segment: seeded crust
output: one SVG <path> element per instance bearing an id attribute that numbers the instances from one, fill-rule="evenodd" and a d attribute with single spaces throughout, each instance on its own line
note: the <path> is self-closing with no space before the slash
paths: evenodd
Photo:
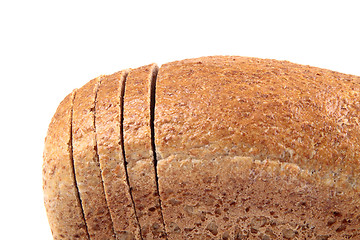
<path id="1" fill-rule="evenodd" d="M 96 134 L 99 159 L 107 202 L 109 207 L 114 226 L 114 229 L 118 239 L 140 239 L 140 229 L 135 214 L 134 206 L 131 199 L 130 190 L 126 177 L 126 173 L 122 151 L 120 129 L 121 107 L 122 109 L 120 98 L 128 71 L 124 70 L 102 78 L 102 82 L 97 93 L 96 108 L 96 116 L 95 120 L 96 128 Z"/>
<path id="2" fill-rule="evenodd" d="M 105 196 L 97 152 L 97 148 L 95 130 L 95 105 L 96 95 L 101 78 L 100 77 L 90 81 L 78 90 L 74 101 L 72 126 L 73 124 L 73 155 L 76 179 L 81 201 L 88 230 L 91 239 L 115 239 L 112 221 L 110 215 Z"/>
<path id="3" fill-rule="evenodd" d="M 154 163 L 154 159 L 151 142 L 150 111 L 151 86 L 153 79 L 156 75 L 158 68 L 156 64 L 152 64 L 132 70 L 127 77 L 124 98 L 124 115 L 123 119 L 124 139 L 124 146 L 130 185 L 132 189 L 132 193 L 135 204 L 137 214 L 141 228 L 142 239 L 165 239 L 166 235 L 164 229 L 164 225 L 161 212 L 156 180 L 156 173 Z"/>
<path id="4" fill-rule="evenodd" d="M 71 119 L 73 103 L 73 99 L 75 95 L 75 90 L 59 104 L 56 112 L 53 117 L 49 126 L 45 142 L 43 169 L 43 183 L 44 201 L 50 226 L 54 240 L 67 239 L 88 239 L 88 235 L 76 186 L 74 176 L 73 169 L 71 145 Z"/>
<path id="5" fill-rule="evenodd" d="M 155 139 L 158 161 L 158 174 L 160 194 L 164 218 L 169 239 L 204 239 L 209 238 L 240 239 L 240 229 L 249 233 L 248 239 L 258 239 L 261 234 L 266 239 L 307 237 L 313 239 L 359 239 L 359 234 L 360 148 L 359 110 L 360 77 L 338 73 L 333 71 L 276 60 L 223 56 L 183 60 L 166 64 L 160 67 L 156 87 L 155 126 Z M 267 203 L 282 222 L 272 236 L 251 227 L 251 220 L 263 217 L 274 220 L 267 208 Z M 277 165 L 278 172 L 289 164 L 303 174 L 284 178 L 267 172 L 261 167 L 267 162 Z M 215 210 L 223 207 L 219 202 L 228 199 L 227 211 L 236 214 L 231 217 Z M 249 168 L 237 167 L 247 161 L 259 163 Z M 297 229 L 301 224 L 300 219 L 305 219 L 310 229 Z M 305 204 L 308 210 L 303 212 L 295 204 Z M 197 219 L 190 213 L 192 209 L 202 215 Z M 286 211 L 293 212 L 290 218 Z M 233 164 L 233 158 L 240 160 Z M 221 197 L 225 193 L 232 196 Z M 234 203 L 229 202 L 235 197 Z M 261 174 L 266 176 L 263 180 Z"/>

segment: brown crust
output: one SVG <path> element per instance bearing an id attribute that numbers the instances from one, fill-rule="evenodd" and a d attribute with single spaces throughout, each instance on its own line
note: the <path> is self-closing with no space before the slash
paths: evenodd
<path id="1" fill-rule="evenodd" d="M 71 146 L 71 116 L 75 91 L 72 91 L 59 105 L 56 112 L 53 117 L 49 126 L 45 142 L 43 169 L 43 181 L 44 201 L 53 237 L 55 240 L 66 239 L 88 239 L 88 235 L 76 186 L 73 169 Z"/>
<path id="2" fill-rule="evenodd" d="M 100 78 L 95 78 L 78 90 L 74 101 L 73 114 L 73 155 L 76 179 L 81 201 L 88 230 L 91 239 L 115 239 L 112 222 L 105 197 L 103 185 L 97 152 L 97 148 L 95 132 L 95 105 L 96 93 L 100 82 Z"/>
<path id="3" fill-rule="evenodd" d="M 324 175 L 320 177 L 333 179 L 333 175 L 337 176 L 335 183 L 341 188 L 359 188 L 358 180 L 350 177 L 359 175 L 360 171 L 360 108 L 358 100 L 360 96 L 360 77 L 335 72 L 328 70 L 281 61 L 266 59 L 216 56 L 185 60 L 162 65 L 158 76 L 155 118 L 157 149 L 161 157 L 165 158 L 170 155 L 184 153 L 204 159 L 215 156 L 230 155 L 249 156 L 258 159 L 268 159 L 299 164 L 301 168 Z"/>
<path id="4" fill-rule="evenodd" d="M 124 114 L 123 118 L 124 140 L 124 146 L 130 185 L 132 189 L 132 193 L 135 204 L 136 210 L 140 225 L 143 239 L 162 239 L 166 237 L 164 230 L 164 225 L 161 212 L 156 180 L 156 176 L 153 153 L 151 143 L 150 113 L 151 83 L 158 70 L 157 64 L 152 64 L 132 70 L 127 77 L 124 98 Z"/>
<path id="5" fill-rule="evenodd" d="M 178 169 L 171 173 L 170 159 L 180 166 L 187 161 L 193 162 L 202 161 L 205 165 L 213 161 L 220 161 L 224 157 L 249 157 L 254 160 L 292 163 L 304 172 L 309 173 L 305 180 L 312 184 L 312 190 L 325 189 L 336 193 L 335 201 L 344 201 L 341 196 L 346 194 L 356 202 L 359 198 L 358 194 L 360 187 L 360 129 L 358 117 L 360 113 L 360 106 L 358 102 L 360 89 L 360 77 L 343 74 L 328 70 L 281 61 L 251 58 L 226 56 L 217 56 L 179 61 L 163 65 L 160 69 L 157 80 L 155 118 L 155 137 L 158 160 L 159 185 L 167 231 L 170 231 L 171 219 L 175 218 L 186 225 L 192 221 L 184 209 L 184 205 L 170 206 L 166 200 L 169 192 L 178 190 L 177 185 L 171 185 L 169 178 L 181 182 L 193 177 Z M 343 215 L 354 214 L 349 220 L 358 224 L 355 214 L 359 214 L 358 210 L 351 213 L 349 209 L 344 209 Z M 195 182 L 189 181 L 186 189 L 190 191 L 198 186 Z M 341 236 L 351 235 L 351 230 L 343 230 Z M 170 239 L 179 239 L 173 232 L 169 234 Z M 194 232 L 204 230 L 200 227 L 195 227 Z M 259 192 L 259 199 L 266 196 Z M 201 182 L 207 179 L 196 179 Z M 332 235 L 337 236 L 336 230 Z M 214 171 L 215 176 L 220 173 Z"/>
<path id="6" fill-rule="evenodd" d="M 120 132 L 121 102 L 120 97 L 128 71 L 126 70 L 104 77 L 97 93 L 96 112 L 96 120 L 95 118 L 98 151 L 100 164 L 106 197 L 114 225 L 114 229 L 118 239 L 140 239 L 139 223 L 137 221 L 130 193 L 130 189 L 127 182 L 126 173 L 122 151 Z"/>
<path id="7" fill-rule="evenodd" d="M 308 173 L 293 164 L 276 162 L 268 160 L 262 161 L 255 161 L 248 157 L 218 157 L 212 161 L 204 161 L 204 159 L 184 159 L 173 157 L 159 162 L 158 167 L 160 191 L 164 216 L 166 223 L 169 239 L 284 239 L 358 239 L 360 235 L 360 221 L 359 214 L 360 194 L 345 196 L 338 196 L 335 189 L 309 180 Z"/>

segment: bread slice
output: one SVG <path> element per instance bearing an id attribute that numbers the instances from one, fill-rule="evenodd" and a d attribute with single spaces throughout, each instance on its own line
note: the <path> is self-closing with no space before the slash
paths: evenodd
<path id="1" fill-rule="evenodd" d="M 90 237 L 92 239 L 115 239 L 113 225 L 105 196 L 103 183 L 99 163 L 99 159 L 97 151 L 95 121 L 95 106 L 96 94 L 100 83 L 101 77 L 92 80 L 79 89 L 74 100 L 72 127 L 73 155 L 76 179 L 84 212 L 85 219 Z"/>
<path id="2" fill-rule="evenodd" d="M 114 225 L 114 229 L 118 239 L 141 239 L 140 234 L 140 229 L 139 224 L 136 218 L 134 205 L 130 193 L 122 150 L 120 130 L 121 130 L 121 110 L 122 108 L 121 101 L 123 94 L 125 81 L 128 71 L 124 70 L 102 78 L 102 82 L 97 93 L 96 108 L 96 116 L 95 120 L 97 144 L 99 159 L 103 179 L 106 198 Z"/>
<path id="3" fill-rule="evenodd" d="M 154 157 L 152 148 L 151 129 L 150 125 L 151 115 L 151 94 L 154 87 L 154 83 L 158 69 L 157 64 L 152 64 L 132 70 L 127 77 L 124 98 L 123 128 L 124 130 L 124 146 L 130 185 L 131 187 L 137 214 L 140 223 L 142 239 L 164 239 L 166 236 L 164 229 L 164 224 L 161 211 L 160 202 L 157 186 L 156 171 L 154 163 Z"/>
<path id="4" fill-rule="evenodd" d="M 323 69 L 274 60 L 226 56 L 217 56 L 179 61 L 163 65 L 160 69 L 156 83 L 155 138 L 158 161 L 158 178 L 164 218 L 169 239 L 227 239 L 244 237 L 269 239 L 287 238 L 334 239 L 359 238 L 360 234 L 360 150 L 360 128 L 358 118 L 360 111 L 358 100 L 360 91 L 360 78 Z M 265 217 L 276 229 L 262 223 Z M 272 166 L 270 171 L 266 164 Z M 242 166 L 248 162 L 247 167 Z"/>
<path id="5" fill-rule="evenodd" d="M 44 201 L 53 237 L 54 240 L 67 239 L 89 239 L 81 206 L 74 176 L 74 172 L 72 159 L 71 126 L 73 102 L 75 90 L 60 103 L 50 123 L 45 141 L 43 169 L 43 183 Z"/>

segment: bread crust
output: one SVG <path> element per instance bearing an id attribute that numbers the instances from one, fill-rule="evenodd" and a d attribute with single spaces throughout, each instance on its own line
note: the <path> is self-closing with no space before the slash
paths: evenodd
<path id="1" fill-rule="evenodd" d="M 75 89 L 72 93 L 65 97 L 58 107 L 50 123 L 45 141 L 43 168 L 43 182 L 44 202 L 50 226 L 54 240 L 67 239 L 89 239 L 76 185 L 73 170 L 71 138 L 71 125 L 73 101 L 76 92 Z"/>
<path id="2" fill-rule="evenodd" d="M 291 162 L 324 178 L 329 178 L 331 182 L 336 174 L 335 184 L 341 188 L 359 189 L 359 179 L 348 178 L 360 174 L 360 130 L 359 119 L 360 77 L 340 73 L 324 69 L 291 63 L 286 61 L 229 56 L 217 56 L 184 60 L 166 64 L 161 67 L 157 80 L 155 121 L 156 133 L 156 144 L 160 159 L 175 154 L 184 154 L 206 159 L 216 156 L 229 155 L 249 156 L 258 159 L 278 160 L 282 162 Z"/>
<path id="3" fill-rule="evenodd" d="M 121 96 L 128 70 L 124 70 L 104 77 L 97 93 L 96 110 L 96 116 L 95 120 L 98 151 L 100 165 L 102 172 L 102 177 L 107 201 L 113 222 L 117 239 L 141 239 L 139 224 L 135 215 L 135 210 L 130 193 L 130 188 L 127 182 L 125 163 L 123 158 L 120 131 L 121 127 Z"/>
<path id="4" fill-rule="evenodd" d="M 150 116 L 151 114 L 151 88 L 152 82 L 156 76 L 158 69 L 157 64 L 152 64 L 132 70 L 127 77 L 124 98 L 124 114 L 123 118 L 124 140 L 124 144 L 128 175 L 137 214 L 141 228 L 142 239 L 165 239 L 166 237 L 159 200 L 160 202 L 157 186 L 156 172 L 154 164 L 154 157 L 152 149 L 151 140 Z"/>
<path id="5" fill-rule="evenodd" d="M 178 185 L 170 185 L 170 178 L 179 182 L 187 182 L 187 190 L 205 187 L 194 181 L 186 181 L 194 177 L 179 169 L 177 173 L 171 171 L 170 161 L 177 163 L 179 167 L 187 161 L 194 162 L 201 161 L 205 165 L 215 161 L 220 161 L 224 157 L 249 157 L 254 160 L 292 163 L 302 171 L 309 173 L 308 180 L 312 189 L 325 189 L 323 193 L 328 191 L 337 193 L 333 201 L 343 201 L 342 196 L 346 195 L 358 204 L 360 180 L 360 129 L 358 121 L 359 110 L 360 77 L 335 72 L 328 70 L 281 61 L 266 59 L 226 56 L 217 56 L 184 60 L 166 64 L 160 67 L 156 87 L 155 126 L 155 138 L 158 160 L 158 175 L 161 201 L 164 203 L 163 212 L 169 239 L 181 239 L 185 234 L 185 226 L 181 229 L 182 236 L 171 231 L 171 224 L 179 222 L 186 225 L 187 230 L 193 233 L 206 233 L 204 225 L 188 225 L 194 220 L 185 212 L 183 203 L 173 207 L 169 202 L 168 192 L 178 192 Z M 341 214 L 349 216 L 351 221 L 359 225 L 355 215 L 360 213 L 358 209 L 346 210 Z M 352 229 L 341 230 L 342 237 L 353 234 Z M 330 236 L 337 236 L 338 232 L 334 228 Z M 219 176 L 220 172 L 215 171 L 213 176 Z M 259 192 L 259 197 L 264 198 L 265 194 Z M 319 231 L 320 225 L 314 227 Z M 207 179 L 196 179 L 201 182 Z M 214 211 L 208 207 L 206 211 Z"/>
<path id="6" fill-rule="evenodd" d="M 169 239 L 358 239 L 360 235 L 359 227 L 360 223 L 359 214 L 360 194 L 339 195 L 335 188 L 313 181 L 311 174 L 302 170 L 295 164 L 268 160 L 261 161 L 246 157 L 218 157 L 211 161 L 204 161 L 204 159 L 179 159 L 174 156 L 161 161 L 158 166 L 160 193 L 162 200 L 163 212 L 166 223 Z"/>
<path id="7" fill-rule="evenodd" d="M 74 166 L 76 179 L 81 201 L 88 230 L 91 239 L 115 239 L 113 225 L 105 196 L 103 184 L 97 151 L 95 120 L 95 106 L 96 94 L 101 80 L 101 76 L 92 80 L 79 89 L 74 100 L 73 115 L 72 125 L 73 125 L 72 133 Z"/>

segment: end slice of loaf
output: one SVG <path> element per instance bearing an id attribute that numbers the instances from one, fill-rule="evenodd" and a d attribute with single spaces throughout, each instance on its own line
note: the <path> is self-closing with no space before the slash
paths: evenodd
<path id="1" fill-rule="evenodd" d="M 43 182 L 44 202 L 53 237 L 55 240 L 66 239 L 89 239 L 76 185 L 75 181 L 72 158 L 71 125 L 73 102 L 75 90 L 60 103 L 50 123 L 45 141 L 43 169 Z"/>
<path id="2" fill-rule="evenodd" d="M 126 170 L 122 150 L 120 131 L 121 127 L 121 98 L 124 87 L 125 81 L 128 71 L 126 70 L 108 76 L 104 76 L 97 94 L 96 107 L 96 134 L 99 159 L 103 179 L 106 198 L 114 225 L 114 229 L 118 239 L 141 239 L 140 234 L 140 227 L 135 215 L 135 210 L 130 193 L 130 188 L 127 182 Z"/>

